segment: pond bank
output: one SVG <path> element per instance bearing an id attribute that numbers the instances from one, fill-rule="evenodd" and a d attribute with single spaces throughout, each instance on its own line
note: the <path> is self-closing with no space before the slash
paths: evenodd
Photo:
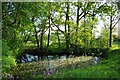
<path id="1" fill-rule="evenodd" d="M 81 57 L 66 58 L 67 59 L 63 58 L 65 59 L 52 60 L 48 61 L 49 60 L 36 62 L 26 63 L 18 64 L 17 67 L 14 67 L 11 72 L 12 74 L 16 76 L 23 77 L 25 76 L 30 77 L 36 75 L 43 75 L 44 71 L 46 74 L 50 71 L 48 70 L 51 70 L 55 73 L 60 70 L 62 69 L 66 69 L 79 68 L 83 68 L 97 64 L 96 62 L 95 64 L 96 59 L 95 57 L 89 56 L 79 56 Z"/>

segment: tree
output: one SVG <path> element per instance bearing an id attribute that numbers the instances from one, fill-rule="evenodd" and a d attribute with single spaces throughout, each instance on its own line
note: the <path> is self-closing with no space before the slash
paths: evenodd
<path id="1" fill-rule="evenodd" d="M 112 31 L 116 25 L 119 21 L 120 19 L 118 17 L 118 13 L 117 4 L 115 3 L 111 3 L 111 7 L 110 20 L 110 36 L 109 47 L 112 47 Z M 114 7 L 113 8 L 113 6 L 114 6 Z M 119 20 L 116 20 L 117 19 Z"/>

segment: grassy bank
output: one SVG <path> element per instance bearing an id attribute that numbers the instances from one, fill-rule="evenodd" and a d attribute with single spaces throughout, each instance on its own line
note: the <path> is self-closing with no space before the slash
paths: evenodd
<path id="1" fill-rule="evenodd" d="M 102 60 L 98 65 L 92 66 L 85 68 L 80 69 L 80 68 L 73 69 L 69 70 L 65 69 L 62 70 L 57 73 L 54 73 L 54 74 L 50 76 L 50 75 L 45 76 L 39 75 L 34 77 L 34 80 L 37 80 L 39 78 L 119 78 L 119 72 L 117 71 L 120 71 L 120 60 L 119 62 L 120 56 L 120 50 L 118 49 L 114 50 L 110 50 L 108 54 L 108 59 L 106 60 Z"/>

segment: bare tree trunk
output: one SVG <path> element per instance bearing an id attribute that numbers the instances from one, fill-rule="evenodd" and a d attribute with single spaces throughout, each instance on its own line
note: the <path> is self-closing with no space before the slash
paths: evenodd
<path id="1" fill-rule="evenodd" d="M 67 41 L 67 14 L 66 12 L 66 16 L 65 25 L 65 33 L 66 45 L 66 50 L 68 46 Z"/>
<path id="2" fill-rule="evenodd" d="M 50 26 L 51 28 L 50 21 L 50 15 L 49 18 L 49 29 L 48 36 L 48 40 L 47 47 L 49 47 L 50 35 Z"/>
<path id="3" fill-rule="evenodd" d="M 93 38 L 92 40 L 93 34 L 92 36 L 93 25 L 90 27 L 92 27 L 91 34 L 90 46 L 91 49 L 92 47 L 92 42 Z M 93 10 L 92 20 L 94 20 L 94 17 L 95 15 Z"/>
<path id="4" fill-rule="evenodd" d="M 68 22 L 69 21 L 69 3 L 67 3 L 67 13 L 66 13 L 66 20 L 65 20 L 65 34 L 66 34 L 65 36 L 66 36 L 66 49 L 68 49 L 69 48 L 69 32 L 68 31 L 70 31 L 70 27 Z M 67 25 L 68 25 L 68 29 L 67 29 Z M 67 31 L 67 30 L 69 30 Z"/>
<path id="5" fill-rule="evenodd" d="M 39 42 L 37 34 L 36 27 L 34 25 L 34 18 L 33 16 L 32 21 L 34 28 L 35 32 L 35 36 L 37 44 L 37 48 L 39 48 Z"/>
<path id="6" fill-rule="evenodd" d="M 37 34 L 36 27 L 35 28 L 35 36 L 37 44 L 37 48 L 39 49 L 39 42 Z"/>
<path id="7" fill-rule="evenodd" d="M 57 33 L 58 41 L 58 46 L 60 49 L 60 42 L 59 31 L 57 29 Z"/>
<path id="8" fill-rule="evenodd" d="M 109 47 L 112 47 L 112 13 L 111 11 L 110 20 L 110 36 L 109 43 Z M 113 6 L 111 2 L 111 10 Z"/>
<path id="9" fill-rule="evenodd" d="M 51 31 L 50 30 L 51 26 L 50 22 L 51 16 L 51 3 L 49 3 L 49 17 L 48 15 L 49 23 L 49 29 L 48 36 L 48 40 L 47 47 L 49 47 L 50 39 L 50 33 Z"/>
<path id="10" fill-rule="evenodd" d="M 85 47 L 86 42 L 85 39 L 85 30 L 86 24 L 85 19 L 85 15 L 84 16 L 84 49 Z M 85 14 L 85 11 L 84 13 Z"/>
<path id="11" fill-rule="evenodd" d="M 109 43 L 109 47 L 112 47 L 112 14 L 110 17 L 110 36 Z"/>
<path id="12" fill-rule="evenodd" d="M 40 40 L 40 49 L 42 49 L 43 45 L 43 28 L 41 33 Z"/>
<path id="13" fill-rule="evenodd" d="M 76 28 L 76 39 L 75 44 L 77 44 L 78 40 L 78 32 L 79 20 L 79 11 L 80 7 L 78 2 L 77 14 L 77 16 L 76 25 L 77 23 Z"/>

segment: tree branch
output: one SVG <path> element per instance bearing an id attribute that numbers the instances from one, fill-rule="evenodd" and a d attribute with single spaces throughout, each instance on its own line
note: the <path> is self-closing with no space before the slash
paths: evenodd
<path id="1" fill-rule="evenodd" d="M 88 12 L 87 13 L 83 13 L 85 14 L 78 19 L 81 20 Z"/>
<path id="2" fill-rule="evenodd" d="M 44 34 L 47 30 L 44 30 L 43 33 Z"/>
<path id="3" fill-rule="evenodd" d="M 119 18 L 117 17 L 119 16 L 116 16 L 111 20 L 113 21 Z"/>
<path id="4" fill-rule="evenodd" d="M 50 18 L 52 22 L 54 25 L 55 26 L 59 29 L 58 30 L 64 34 L 64 30 L 63 32 L 58 26 L 58 25 L 55 24 L 52 18 Z"/>
<path id="5" fill-rule="evenodd" d="M 112 30 L 120 20 L 120 17 L 117 22 L 113 25 Z"/>
<path id="6" fill-rule="evenodd" d="M 84 12 L 85 11 L 81 12 L 81 14 L 77 15 L 80 17 Z"/>
<path id="7" fill-rule="evenodd" d="M 69 17 L 73 20 L 74 20 L 70 15 Z"/>

